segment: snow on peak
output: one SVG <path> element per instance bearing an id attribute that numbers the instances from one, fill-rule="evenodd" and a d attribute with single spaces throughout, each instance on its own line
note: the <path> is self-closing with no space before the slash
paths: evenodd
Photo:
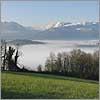
<path id="1" fill-rule="evenodd" d="M 45 29 L 55 28 L 63 26 L 62 25 L 62 23 L 61 22 L 57 22 L 55 23 L 50 23 L 45 26 Z"/>
<path id="2" fill-rule="evenodd" d="M 66 27 L 78 25 L 83 25 L 83 26 L 92 24 L 96 24 L 95 23 L 85 22 L 80 22 L 76 23 L 78 22 L 74 23 L 76 22 L 71 23 L 67 22 L 59 22 L 59 21 L 55 23 L 53 22 L 48 24 L 43 27 L 43 30 L 47 30 L 52 28 L 53 30 L 53 28 Z M 79 30 L 81 29 L 76 29 Z"/>
<path id="3" fill-rule="evenodd" d="M 54 25 L 54 28 L 61 27 L 63 24 L 64 23 L 58 22 Z"/>

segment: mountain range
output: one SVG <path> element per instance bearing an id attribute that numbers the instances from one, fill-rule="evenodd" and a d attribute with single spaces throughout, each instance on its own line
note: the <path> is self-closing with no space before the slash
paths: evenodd
<path id="1" fill-rule="evenodd" d="M 15 22 L 1 22 L 0 24 L 1 32 L 0 37 L 4 39 L 36 39 L 34 40 L 39 39 L 47 39 L 45 40 L 53 39 L 51 40 L 58 39 L 65 39 L 63 40 L 68 39 L 98 39 L 99 35 L 99 22 L 90 22 L 78 23 L 62 22 L 58 22 L 51 24 L 46 25 L 43 29 L 39 28 L 41 29 L 36 29 L 33 27 L 27 27 L 19 24 Z"/>

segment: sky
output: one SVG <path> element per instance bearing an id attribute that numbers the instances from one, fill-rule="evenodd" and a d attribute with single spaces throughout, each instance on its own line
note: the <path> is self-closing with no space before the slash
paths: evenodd
<path id="1" fill-rule="evenodd" d="M 12 21 L 17 22 L 22 25 L 26 26 L 43 25 L 49 23 L 61 21 L 59 22 L 79 22 L 90 21 L 94 21 L 92 22 L 98 21 L 99 17 L 99 5 L 97 1 L 2 1 L 1 6 L 1 20 L 4 21 Z"/>

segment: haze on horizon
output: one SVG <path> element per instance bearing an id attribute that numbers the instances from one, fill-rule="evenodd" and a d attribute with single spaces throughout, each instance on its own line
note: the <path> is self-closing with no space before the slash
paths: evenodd
<path id="1" fill-rule="evenodd" d="M 49 23 L 52 23 L 60 21 L 61 22 L 82 22 L 87 21 L 97 22 L 99 18 L 99 13 L 98 15 L 99 9 L 99 5 L 98 1 L 2 1 L 1 6 L 1 21 L 13 21 L 25 26 L 36 26 L 45 25 Z"/>

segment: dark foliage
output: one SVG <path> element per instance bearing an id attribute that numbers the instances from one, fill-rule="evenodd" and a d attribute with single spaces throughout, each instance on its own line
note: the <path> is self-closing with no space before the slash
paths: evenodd
<path id="1" fill-rule="evenodd" d="M 77 77 L 85 79 L 99 80 L 99 51 L 94 52 L 93 54 L 87 53 L 84 52 L 79 49 L 78 50 L 74 50 L 69 53 L 66 52 L 58 53 L 57 56 L 53 53 L 50 53 L 50 55 L 47 60 L 45 64 L 45 70 L 42 70 L 42 66 L 40 64 L 37 68 L 37 72 L 37 73 L 50 74 L 62 75 L 66 76 Z M 1 59 L 2 65 L 1 67 L 2 71 L 7 70 L 14 71 L 31 72 L 36 72 L 36 71 L 28 71 L 24 66 L 21 70 L 18 66 L 18 62 L 19 52 L 17 47 L 17 50 L 13 48 L 10 45 L 7 51 L 7 45 L 5 41 L 2 41 L 1 50 L 1 55 L 2 55 Z"/>
<path id="2" fill-rule="evenodd" d="M 45 71 L 48 72 L 57 73 L 68 76 L 77 77 L 87 79 L 99 80 L 99 52 L 97 51 L 92 54 L 88 53 L 86 53 L 78 49 L 79 50 L 74 50 L 69 53 L 63 52 L 64 53 L 59 53 L 56 57 L 52 52 L 46 62 L 45 67 Z"/>
<path id="3" fill-rule="evenodd" d="M 19 71 L 20 69 L 17 64 L 19 62 L 17 62 L 19 55 L 18 48 L 17 50 L 12 47 L 11 46 L 7 46 L 7 44 L 5 40 L 2 40 L 1 43 L 1 61 L 2 65 L 1 63 L 1 69 L 2 71 L 6 70 Z M 15 52 L 15 57 L 14 55 Z M 6 48 L 8 47 L 8 49 Z"/>

